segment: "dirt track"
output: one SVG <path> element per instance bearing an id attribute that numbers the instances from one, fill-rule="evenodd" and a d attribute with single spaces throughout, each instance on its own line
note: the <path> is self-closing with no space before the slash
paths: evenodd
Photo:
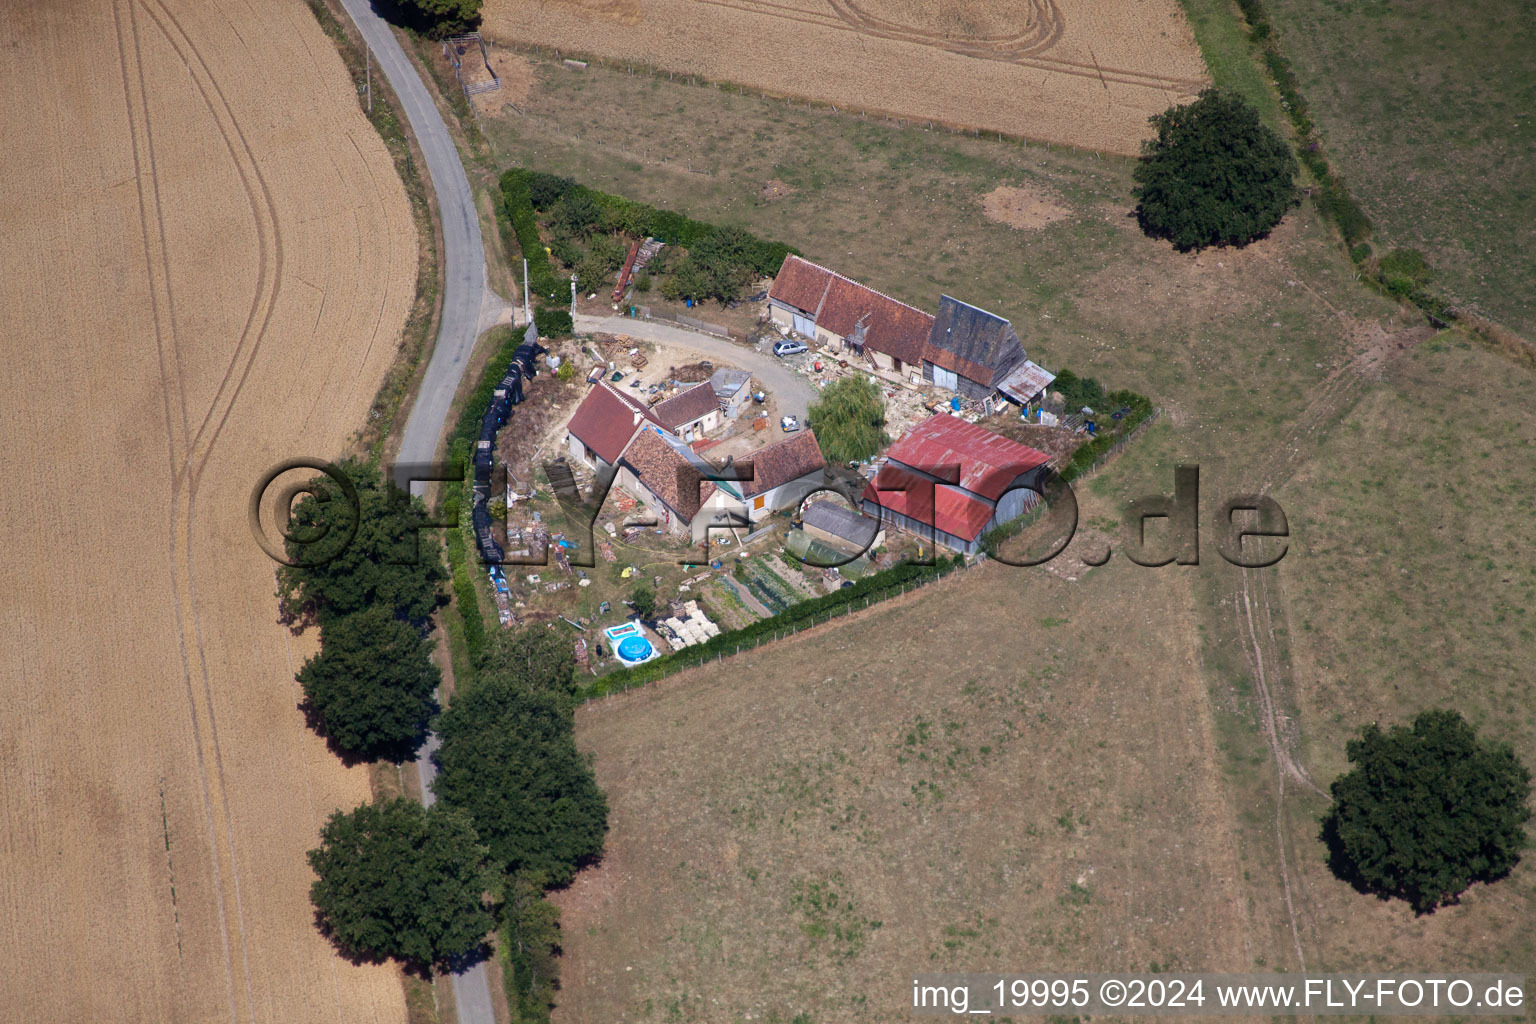
<path id="1" fill-rule="evenodd" d="M 610 59 L 641 61 L 671 71 L 849 108 L 1133 155 L 1148 132 L 1147 117 L 1191 96 L 1209 79 L 1191 31 L 1177 0 L 1141 0 L 1133 4 L 1095 0 L 951 0 L 942 3 L 889 0 L 557 0 L 537 4 L 492 0 L 485 5 L 485 32 L 498 39 L 534 43 Z"/>
<path id="2" fill-rule="evenodd" d="M 361 115 L 342 64 L 304 4 L 122 0 L 94 5 L 9 4 L 0 14 L 0 128 L 4 137 L 0 317 L 6 325 L 1 511 L 11 543 L 0 585 L 10 653 L 0 670 L 6 727 L 0 750 L 0 1001 L 7 1019 L 35 1021 L 403 1021 L 405 1005 L 393 970 L 342 961 L 314 928 L 304 856 L 326 814 L 368 797 L 364 769 L 346 770 L 302 724 L 292 672 L 313 647 L 276 624 L 272 565 L 248 535 L 245 500 L 261 471 L 290 455 L 335 456 L 358 427 L 393 355 L 413 290 L 417 246 L 405 195 L 382 143 Z"/>

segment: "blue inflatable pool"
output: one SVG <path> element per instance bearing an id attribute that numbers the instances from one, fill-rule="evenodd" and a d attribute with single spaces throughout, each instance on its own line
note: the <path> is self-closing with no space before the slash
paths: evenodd
<path id="1" fill-rule="evenodd" d="M 653 650 L 652 644 L 645 638 L 639 635 L 627 637 L 618 644 L 617 653 L 622 660 L 630 662 L 640 662 L 649 658 Z"/>

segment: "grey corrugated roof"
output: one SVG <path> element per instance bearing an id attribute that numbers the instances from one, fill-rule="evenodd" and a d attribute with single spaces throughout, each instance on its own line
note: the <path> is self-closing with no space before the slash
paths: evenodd
<path id="1" fill-rule="evenodd" d="M 1007 372 L 1023 361 L 1027 355 L 1009 320 L 943 294 L 929 339 L 930 351 L 925 357 L 940 365 L 955 364 L 947 366 L 973 379 L 978 378 L 965 371 L 973 367 L 989 369 L 993 377 Z M 943 358 L 942 352 L 958 358 L 959 362 Z M 987 379 L 979 382 L 990 386 L 993 380 Z"/>
<path id="2" fill-rule="evenodd" d="M 748 383 L 751 377 L 750 371 L 735 369 L 721 369 L 715 371 L 710 380 L 711 387 L 720 399 L 727 400 Z"/>
<path id="3" fill-rule="evenodd" d="M 856 544 L 867 544 L 873 539 L 878 529 L 879 521 L 873 517 L 852 510 L 828 500 L 812 502 L 804 511 L 801 518 L 803 523 Z"/>

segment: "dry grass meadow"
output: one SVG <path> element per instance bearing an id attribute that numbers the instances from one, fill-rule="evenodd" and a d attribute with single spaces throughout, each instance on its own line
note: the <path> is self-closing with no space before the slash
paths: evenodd
<path id="1" fill-rule="evenodd" d="M 941 3 L 897 0 L 558 0 L 535 4 L 493 0 L 485 8 L 485 31 L 495 39 L 536 44 L 617 61 L 639 61 L 665 70 L 832 105 L 1132 155 L 1147 132 L 1147 117 L 1192 96 L 1209 79 L 1192 33 L 1177 0 L 1028 0 L 951 0 Z"/>
<path id="2" fill-rule="evenodd" d="M 1453 706 L 1536 764 L 1531 614 L 1536 373 L 1457 331 L 1433 333 L 1416 314 L 1363 289 L 1309 202 L 1297 207 L 1270 237 L 1244 249 L 1181 255 L 1140 235 L 1130 214 L 1131 162 L 1061 149 L 931 132 L 595 66 L 579 73 L 534 55 L 527 103 L 480 121 L 497 157 L 775 238 L 904 300 L 930 308 L 944 291 L 1011 317 L 1033 359 L 1148 393 L 1164 414 L 1117 462 L 1079 487 L 1084 535 L 1114 544 L 1126 500 L 1170 491 L 1176 464 L 1199 463 L 1207 517 L 1224 494 L 1262 487 L 1290 513 L 1292 545 L 1277 569 L 1243 574 L 1222 564 L 1207 539 L 1199 568 L 1139 569 L 1119 557 L 1072 582 L 1052 573 L 989 568 L 805 637 L 582 710 L 577 728 L 614 806 L 607 861 L 563 894 L 566 973 L 556 1021 L 810 1021 L 888 1020 L 912 969 L 1102 967 L 1437 970 L 1469 966 L 1536 973 L 1536 874 L 1529 864 L 1428 918 L 1357 893 L 1328 874 L 1316 829 L 1347 738 L 1368 721 L 1400 722 L 1426 706 Z M 1021 228 L 1005 222 L 1044 205 L 1068 215 Z"/>
<path id="3" fill-rule="evenodd" d="M 3 517 L 9 543 L 0 585 L 8 653 L 0 673 L 6 739 L 0 746 L 0 1016 L 16 1021 L 403 1021 L 406 1007 L 395 970 L 344 962 L 314 927 L 304 855 L 330 811 L 368 798 L 366 769 L 345 769 L 304 726 L 292 674 L 314 644 L 276 623 L 273 568 L 247 530 L 246 502 L 258 475 L 281 458 L 336 455 L 359 427 L 394 354 L 413 293 L 417 248 L 409 204 L 383 143 L 361 114 L 339 57 L 304 4 L 118 0 L 94 5 L 9 4 L 0 9 L 0 179 L 4 180 L 0 305 L 5 340 Z"/>

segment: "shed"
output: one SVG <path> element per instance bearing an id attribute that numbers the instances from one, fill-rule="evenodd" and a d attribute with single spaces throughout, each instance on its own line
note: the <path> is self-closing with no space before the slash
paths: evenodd
<path id="1" fill-rule="evenodd" d="M 749 386 L 751 374 L 744 370 L 723 368 L 715 371 L 709 382 L 716 396 L 718 407 L 727 419 L 734 418 L 738 413 L 750 394 Z"/>
<path id="2" fill-rule="evenodd" d="M 802 527 L 808 535 L 849 553 L 861 553 L 881 546 L 884 542 L 884 532 L 878 518 L 850 509 L 831 500 L 818 500 L 808 505 L 801 514 Z"/>

